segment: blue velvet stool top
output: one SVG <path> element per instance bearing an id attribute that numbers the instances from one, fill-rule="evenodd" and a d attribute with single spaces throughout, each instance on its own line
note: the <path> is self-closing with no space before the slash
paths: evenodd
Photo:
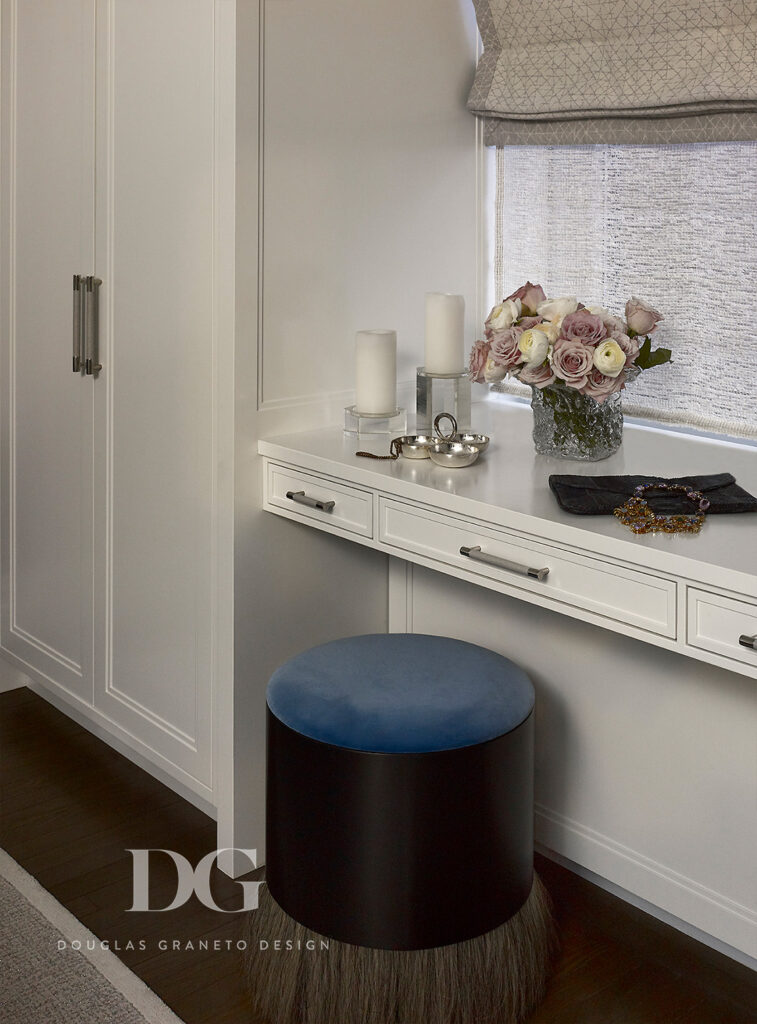
<path id="1" fill-rule="evenodd" d="M 503 656 L 472 644 L 448 638 L 418 634 L 376 634 L 342 639 L 304 651 L 279 667 L 268 684 L 267 701 L 271 712 L 286 726 L 313 739 L 343 747 L 372 752 L 430 752 L 463 747 L 491 740 L 519 726 L 534 708 L 534 688 L 524 671 Z"/>

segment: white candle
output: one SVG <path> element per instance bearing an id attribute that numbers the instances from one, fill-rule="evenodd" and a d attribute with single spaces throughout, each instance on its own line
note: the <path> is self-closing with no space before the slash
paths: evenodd
<path id="1" fill-rule="evenodd" d="M 464 366 L 464 297 L 460 295 L 433 292 L 426 294 L 425 343 L 425 368 L 428 372 L 444 374 L 462 373 Z"/>
<path id="2" fill-rule="evenodd" d="M 396 355 L 397 345 L 396 330 L 365 330 L 357 332 L 355 354 L 356 388 L 356 406 L 358 412 L 369 414 L 391 414 L 397 409 L 396 386 Z"/>

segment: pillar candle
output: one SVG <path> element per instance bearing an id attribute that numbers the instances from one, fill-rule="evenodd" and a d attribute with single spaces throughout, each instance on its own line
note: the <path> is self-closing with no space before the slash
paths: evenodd
<path id="1" fill-rule="evenodd" d="M 429 373 L 451 374 L 463 372 L 464 366 L 464 297 L 460 295 L 433 292 L 426 294 L 425 341 L 425 368 Z"/>
<path id="2" fill-rule="evenodd" d="M 358 412 L 369 414 L 391 414 L 397 409 L 396 386 L 396 355 L 397 345 L 396 330 L 362 330 L 356 334 L 355 362 L 356 378 L 356 406 Z"/>

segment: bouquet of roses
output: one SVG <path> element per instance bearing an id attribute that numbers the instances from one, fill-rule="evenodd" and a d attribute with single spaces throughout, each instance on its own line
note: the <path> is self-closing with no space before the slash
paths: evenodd
<path id="1" fill-rule="evenodd" d="M 474 382 L 497 383 L 509 376 L 540 389 L 570 388 L 600 403 L 619 391 L 641 371 L 671 361 L 671 350 L 662 348 L 653 350 L 650 337 L 663 317 L 645 302 L 633 297 L 626 303 L 624 320 L 597 306 L 587 308 L 574 297 L 548 299 L 541 286 L 528 282 L 493 308 L 485 324 L 485 340 L 476 341 L 470 354 L 469 375 Z"/>

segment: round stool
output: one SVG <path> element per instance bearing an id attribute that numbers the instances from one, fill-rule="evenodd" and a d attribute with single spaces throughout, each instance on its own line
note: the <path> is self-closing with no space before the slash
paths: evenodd
<path id="1" fill-rule="evenodd" d="M 442 637 L 389 633 L 344 639 L 306 651 L 279 668 L 268 685 L 267 892 L 249 919 L 250 985 L 256 1008 L 275 1024 L 424 1023 L 521 1020 L 541 996 L 552 946 L 547 899 L 533 873 L 533 688 L 526 674 L 506 658 L 474 645 Z M 283 942 L 289 965 L 259 949 L 271 940 Z"/>

